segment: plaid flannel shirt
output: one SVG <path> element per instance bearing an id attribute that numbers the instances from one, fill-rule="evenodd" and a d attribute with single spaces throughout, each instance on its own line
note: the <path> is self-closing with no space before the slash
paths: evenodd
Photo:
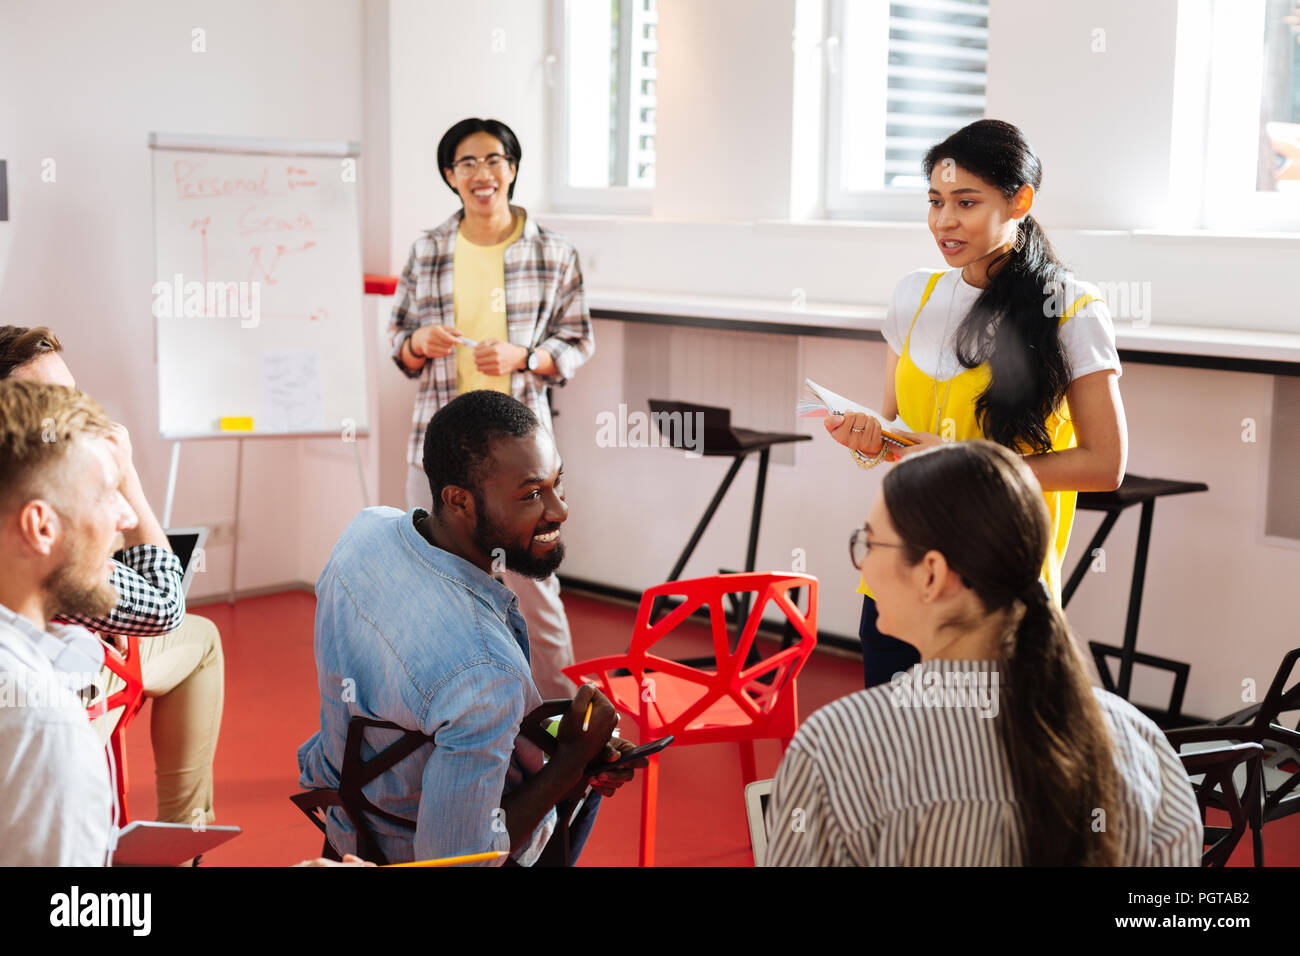
<path id="1" fill-rule="evenodd" d="M 102 633 L 144 636 L 155 636 L 169 632 L 180 625 L 185 615 L 186 605 L 182 584 L 183 571 L 179 558 L 168 549 L 142 543 L 114 555 L 111 582 L 119 594 L 118 603 L 107 616 L 98 618 L 79 616 L 62 616 L 55 619 L 71 622 Z"/>
<path id="2" fill-rule="evenodd" d="M 528 371 L 511 372 L 511 395 L 531 409 L 548 429 L 552 426 L 545 388 L 564 384 L 594 352 L 592 325 L 585 301 L 577 253 L 565 238 L 536 224 L 522 207 L 511 206 L 511 211 L 526 218 L 521 236 L 504 253 L 505 293 L 508 341 L 518 346 L 545 349 L 555 361 L 556 373 L 547 377 Z M 414 373 L 403 366 L 399 354 L 407 338 L 421 326 L 437 323 L 454 327 L 454 245 L 464 212 L 460 209 L 440 226 L 426 232 L 416 240 L 397 287 L 397 300 L 388 329 L 393 342 L 393 360 L 409 378 L 421 377 L 408 448 L 408 463 L 419 468 L 422 462 L 424 433 L 434 414 L 457 395 L 456 355 L 429 359 L 421 370 Z"/>

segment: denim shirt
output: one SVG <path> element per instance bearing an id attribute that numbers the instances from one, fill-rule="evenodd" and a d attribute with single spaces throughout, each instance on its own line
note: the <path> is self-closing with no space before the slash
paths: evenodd
<path id="1" fill-rule="evenodd" d="M 298 749 L 300 784 L 307 788 L 337 788 L 349 718 L 359 715 L 435 736 L 435 743 L 421 747 L 363 789 L 366 797 L 382 810 L 417 823 L 414 833 L 371 815 L 367 822 L 390 863 L 511 849 L 500 798 L 544 765 L 540 750 L 517 735 L 522 717 L 542 702 L 530 673 L 527 630 L 514 593 L 476 566 L 429 543 L 413 525 L 424 513 L 375 506 L 362 511 L 345 529 L 316 585 L 315 653 L 321 702 L 321 729 Z M 333 807 L 327 814 L 328 839 L 341 853 L 355 848 L 355 834 L 343 811 Z M 534 863 L 555 827 L 553 809 L 514 856 L 523 865 Z M 367 730 L 360 756 L 366 760 L 400 736 L 398 731 Z"/>

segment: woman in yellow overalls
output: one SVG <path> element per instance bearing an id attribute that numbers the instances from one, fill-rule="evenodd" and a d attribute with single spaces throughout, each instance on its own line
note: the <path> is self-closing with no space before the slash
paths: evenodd
<path id="1" fill-rule="evenodd" d="M 1110 318 L 1104 303 L 1067 272 L 1029 212 L 1042 179 L 1039 158 L 1016 127 L 997 120 L 982 120 L 961 129 L 928 151 L 923 167 L 929 180 L 929 227 L 949 267 L 947 271 L 916 270 L 896 286 L 884 334 L 888 345 L 882 414 L 888 419 L 899 415 L 919 445 L 899 453 L 904 455 L 941 441 L 989 438 L 1022 454 L 1044 491 L 1052 526 L 1052 542 L 1043 571 L 1043 582 L 1059 605 L 1061 593 L 1061 566 L 1071 530 L 1077 491 L 1116 489 L 1125 471 L 1127 436 L 1118 378 L 1121 371 Z M 874 597 L 860 584 L 864 600 L 861 628 L 866 686 L 883 683 L 920 660 L 914 648 L 877 631 Z M 865 469 L 896 457 L 882 442 L 879 423 L 862 413 L 827 418 L 827 429 Z M 960 502 L 943 502 L 938 507 L 960 507 Z"/>

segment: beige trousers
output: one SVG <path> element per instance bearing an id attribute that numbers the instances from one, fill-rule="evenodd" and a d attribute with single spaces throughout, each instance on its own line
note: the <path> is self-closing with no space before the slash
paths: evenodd
<path id="1" fill-rule="evenodd" d="M 156 765 L 157 817 L 158 821 L 190 824 L 213 821 L 213 759 L 222 715 L 224 691 L 224 664 L 219 631 L 211 620 L 188 613 L 179 627 L 163 635 L 139 638 L 144 694 L 153 701 L 150 730 Z M 106 742 L 124 711 L 120 707 L 91 722 Z M 125 686 L 123 680 L 105 670 L 106 692 L 110 695 Z"/>

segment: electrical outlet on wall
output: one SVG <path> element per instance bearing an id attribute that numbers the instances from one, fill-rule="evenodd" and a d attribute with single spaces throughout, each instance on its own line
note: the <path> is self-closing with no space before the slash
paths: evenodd
<path id="1" fill-rule="evenodd" d="M 222 521 L 220 522 L 201 522 L 200 524 L 209 528 L 209 532 L 207 540 L 207 547 L 230 544 L 236 535 L 233 521 Z"/>

